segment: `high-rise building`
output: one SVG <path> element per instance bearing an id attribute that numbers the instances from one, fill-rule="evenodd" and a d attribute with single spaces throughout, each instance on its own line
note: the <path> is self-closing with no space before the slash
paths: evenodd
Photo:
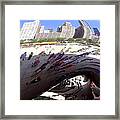
<path id="1" fill-rule="evenodd" d="M 65 22 L 61 27 L 60 25 L 57 29 L 57 33 L 58 32 L 62 33 L 60 35 L 60 37 L 65 38 L 72 38 L 74 36 L 75 30 L 75 26 L 74 28 L 70 22 Z"/>
<path id="2" fill-rule="evenodd" d="M 39 24 L 40 24 L 39 20 L 35 20 L 37 21 L 29 22 L 24 23 L 22 29 L 21 27 L 20 36 L 20 40 L 27 40 L 34 39 L 36 34 L 39 32 L 40 28 Z"/>
<path id="3" fill-rule="evenodd" d="M 93 33 L 92 29 L 88 23 L 84 20 L 79 20 L 79 22 L 81 22 L 83 24 L 84 28 L 84 34 L 83 38 L 91 39 L 93 35 Z"/>
<path id="4" fill-rule="evenodd" d="M 76 38 L 84 38 L 91 39 L 93 37 L 93 33 L 92 29 L 87 22 L 83 20 L 79 20 L 80 26 L 79 27 L 75 29 L 75 33 L 73 37 Z"/>
<path id="5" fill-rule="evenodd" d="M 80 27 L 79 25 L 79 27 L 75 29 L 75 28 L 70 22 L 66 22 L 62 25 L 57 28 L 57 32 L 56 32 L 51 29 L 45 29 L 45 27 L 40 25 L 40 24 L 39 20 L 35 20 L 37 21 L 29 22 L 24 23 L 22 28 L 20 32 L 20 40 L 28 40 L 32 39 L 36 38 L 34 39 L 45 38 L 83 38 L 92 39 L 97 36 L 99 39 L 100 33 L 97 28 L 94 28 L 92 29 L 87 22 L 83 20 L 79 20 Z"/>
<path id="6" fill-rule="evenodd" d="M 84 28 L 82 24 L 80 27 L 79 25 L 79 27 L 75 29 L 75 33 L 73 37 L 74 38 L 83 38 L 84 34 Z"/>
<path id="7" fill-rule="evenodd" d="M 60 25 L 57 29 L 57 32 L 56 32 L 51 29 L 46 29 L 48 30 L 43 29 L 43 27 L 40 27 L 40 31 L 42 32 L 37 33 L 35 37 L 36 39 L 43 38 L 61 38 L 59 37 L 64 38 L 72 38 L 74 36 L 75 30 L 75 26 L 74 28 L 70 22 L 65 22 L 61 27 Z M 44 31 L 41 30 L 42 28 L 43 30 Z"/>
<path id="8" fill-rule="evenodd" d="M 44 29 L 45 31 L 44 27 L 45 28 L 44 26 L 40 26 L 39 34 L 40 33 L 44 33 Z"/>

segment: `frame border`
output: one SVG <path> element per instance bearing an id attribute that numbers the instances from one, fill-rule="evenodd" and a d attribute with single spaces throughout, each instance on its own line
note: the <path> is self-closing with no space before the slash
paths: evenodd
<path id="1" fill-rule="evenodd" d="M 119 44 L 119 38 L 120 30 L 119 32 L 120 24 L 120 14 L 119 16 L 120 10 L 120 1 L 118 0 L 97 0 L 99 1 L 91 0 L 76 0 L 78 1 L 70 0 L 61 1 L 53 0 L 52 1 L 48 0 L 43 1 L 39 0 L 41 1 L 2 1 L 1 4 L 1 14 L 0 12 L 1 18 L 0 20 L 1 24 L 1 30 L 0 34 L 1 36 L 0 47 L 1 45 L 0 54 L 0 72 L 1 70 L 0 77 L 0 87 L 1 85 L 0 94 L 0 119 L 114 119 L 119 120 L 120 118 L 120 111 L 119 100 L 120 102 L 119 93 L 119 57 L 120 59 L 119 52 L 120 51 Z M 115 5 L 115 115 L 5 115 L 5 5 Z"/>

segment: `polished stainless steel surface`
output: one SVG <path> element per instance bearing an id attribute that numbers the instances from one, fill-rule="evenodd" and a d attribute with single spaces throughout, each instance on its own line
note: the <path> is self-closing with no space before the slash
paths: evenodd
<path id="1" fill-rule="evenodd" d="M 64 1 L 64 0 L 59 1 L 55 0 L 49 1 L 51 0 L 37 1 L 30 1 L 32 0 L 26 1 L 18 1 L 12 0 L 4 1 L 5 0 L 1 1 L 0 12 L 1 16 L 0 21 L 1 22 L 0 33 L 1 38 L 0 45 L 0 66 L 0 86 L 0 118 L 5 119 L 112 119 L 120 119 L 119 114 L 120 116 L 120 110 L 119 112 L 120 107 L 119 102 L 120 101 L 119 94 L 119 87 L 120 81 L 119 83 L 120 78 L 119 73 L 120 65 L 119 61 L 120 57 L 119 52 L 120 52 L 119 43 L 119 38 L 120 30 L 119 32 L 120 24 L 120 18 L 119 20 L 120 14 L 120 5 L 119 0 L 96 0 L 78 0 L 80 1 L 68 0 Z M 115 89 L 115 115 L 96 115 L 98 116 L 90 115 L 70 115 L 71 116 L 67 115 L 46 115 L 5 115 L 5 14 L 5 5 L 8 5 L 6 4 L 11 5 L 29 5 L 46 5 L 54 5 L 52 4 L 56 5 L 60 4 L 65 5 L 63 4 L 70 5 L 107 5 L 111 5 L 111 4 L 116 6 L 115 21 L 115 59 Z"/>

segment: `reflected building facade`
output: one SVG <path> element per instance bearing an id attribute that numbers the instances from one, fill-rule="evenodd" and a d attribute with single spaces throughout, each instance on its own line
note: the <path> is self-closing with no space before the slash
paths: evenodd
<path id="1" fill-rule="evenodd" d="M 75 26 L 74 28 L 70 22 L 65 22 L 61 27 L 60 25 L 57 29 L 57 33 L 58 32 L 62 33 L 60 35 L 60 37 L 65 38 L 73 38 L 73 37 L 75 33 Z"/>
<path id="2" fill-rule="evenodd" d="M 74 28 L 70 22 L 65 22 L 63 25 L 58 27 L 56 32 L 55 32 L 51 29 L 46 30 L 42 30 L 44 31 L 42 32 L 37 33 L 35 37 L 36 39 L 43 38 L 73 38 L 75 31 L 75 26 Z"/>
<path id="3" fill-rule="evenodd" d="M 29 22 L 24 23 L 22 29 L 21 27 L 20 36 L 20 40 L 30 40 L 34 39 L 47 38 L 66 38 L 64 39 L 73 38 L 84 38 L 88 39 L 99 38 L 100 34 L 99 30 L 97 28 L 93 28 L 93 30 L 88 23 L 84 20 L 78 20 L 79 24 L 79 27 L 75 29 L 75 28 L 76 27 L 72 26 L 71 22 L 65 22 L 63 25 L 59 26 L 58 25 L 57 31 L 53 31 L 52 29 L 45 29 L 45 27 L 41 25 L 40 26 L 40 22 L 39 20 L 35 20 L 37 21 Z"/>
<path id="4" fill-rule="evenodd" d="M 79 27 L 75 29 L 75 33 L 73 37 L 74 38 L 82 38 L 91 39 L 93 34 L 92 30 L 88 23 L 87 22 L 83 20 L 79 20 L 80 27 L 79 25 Z"/>
<path id="5" fill-rule="evenodd" d="M 37 34 L 40 30 L 40 24 L 39 20 L 38 20 L 31 22 L 27 22 L 23 24 L 23 27 L 21 28 L 20 35 L 20 40 L 25 40 L 34 39 L 36 35 L 36 32 Z"/>
<path id="6" fill-rule="evenodd" d="M 83 38 L 90 39 L 99 38 L 100 34 L 99 30 L 97 29 L 99 28 L 91 28 L 91 26 L 84 20 L 79 20 L 80 27 L 79 25 L 79 27 L 75 29 L 75 33 L 73 37 L 74 38 Z"/>

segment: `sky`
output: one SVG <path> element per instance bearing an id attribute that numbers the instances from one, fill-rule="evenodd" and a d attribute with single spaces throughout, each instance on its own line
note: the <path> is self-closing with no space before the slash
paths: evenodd
<path id="1" fill-rule="evenodd" d="M 56 31 L 58 26 L 61 26 L 64 22 L 69 21 L 67 22 L 71 22 L 71 23 L 75 28 L 79 27 L 80 24 L 79 24 L 78 20 L 40 20 L 40 24 L 46 28 L 44 29 L 53 29 L 53 31 Z M 98 20 L 85 20 L 89 25 L 91 28 L 98 28 L 99 31 L 100 29 L 100 21 Z M 22 28 L 22 27 L 25 22 L 32 22 L 35 20 L 20 20 L 20 28 Z"/>

